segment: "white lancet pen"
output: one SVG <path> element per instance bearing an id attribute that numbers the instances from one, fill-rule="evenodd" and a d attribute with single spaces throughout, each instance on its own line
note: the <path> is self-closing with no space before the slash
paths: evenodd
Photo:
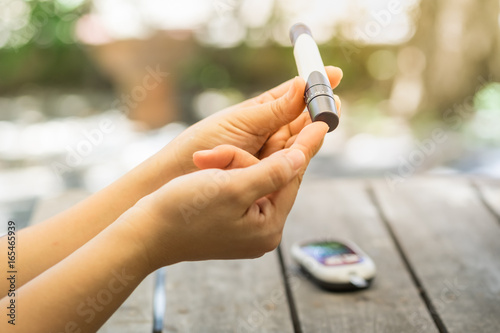
<path id="1" fill-rule="evenodd" d="M 306 85 L 304 99 L 312 121 L 323 121 L 329 125 L 329 132 L 333 131 L 339 124 L 339 118 L 336 107 L 333 92 L 317 45 L 312 37 L 311 31 L 305 24 L 297 23 L 290 28 L 290 38 L 294 48 L 294 55 L 299 74 L 305 81 Z"/>

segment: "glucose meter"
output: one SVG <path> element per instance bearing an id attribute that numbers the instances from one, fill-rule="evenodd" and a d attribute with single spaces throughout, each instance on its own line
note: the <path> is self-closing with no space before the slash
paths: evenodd
<path id="1" fill-rule="evenodd" d="M 311 280 L 324 289 L 336 291 L 343 291 L 363 289 L 368 288 L 374 278 L 376 271 L 375 265 L 371 258 L 352 242 L 327 239 L 318 241 L 297 243 L 292 246 L 291 253 L 295 261 L 299 264 L 301 268 Z"/>

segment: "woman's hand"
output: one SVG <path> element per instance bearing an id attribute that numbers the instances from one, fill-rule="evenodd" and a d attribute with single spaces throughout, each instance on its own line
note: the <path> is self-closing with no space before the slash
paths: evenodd
<path id="1" fill-rule="evenodd" d="M 200 150 L 210 149 L 223 144 L 228 144 L 243 149 L 259 159 L 266 157 L 281 149 L 290 147 L 301 130 L 311 122 L 309 115 L 303 112 L 305 105 L 303 98 L 305 83 L 299 76 L 258 96 L 219 112 L 193 125 L 176 138 L 159 153 L 159 157 L 170 162 L 169 166 L 178 170 L 177 175 L 186 174 L 197 170 L 192 160 L 193 153 Z M 333 89 L 338 85 L 342 77 L 342 71 L 338 68 L 327 65 L 326 70 Z M 336 104 L 340 112 L 340 100 L 335 96 Z M 317 152 L 313 151 L 308 159 Z M 172 156 L 176 158 L 172 161 Z"/>
<path id="2" fill-rule="evenodd" d="M 255 258 L 277 247 L 280 241 L 284 223 L 296 197 L 302 175 L 313 153 L 318 150 L 328 129 L 327 125 L 320 121 L 303 128 L 291 148 L 281 150 L 262 160 L 239 148 L 227 145 L 221 146 L 211 150 L 199 152 L 194 155 L 194 164 L 205 170 L 200 171 L 176 178 L 155 192 L 143 198 L 129 212 L 132 218 L 126 218 L 121 222 L 132 225 L 136 238 L 144 249 L 152 270 L 159 267 L 182 261 L 216 259 Z"/>
<path id="3" fill-rule="evenodd" d="M 178 177 L 197 170 L 192 158 L 195 152 L 226 144 L 241 148 L 257 161 L 281 149 L 290 147 L 301 129 L 310 122 L 309 115 L 302 112 L 305 106 L 303 100 L 304 83 L 302 79 L 295 78 L 259 96 L 224 110 L 190 127 L 159 152 L 104 189 L 75 206 L 43 223 L 21 230 L 22 237 L 25 241 L 20 245 L 23 256 L 17 264 L 24 273 L 18 280 L 19 287 L 70 255 L 109 226 L 122 215 L 131 216 L 126 212 L 142 198 L 156 191 L 165 184 Z M 325 67 L 333 88 L 337 86 L 342 76 L 341 70 L 333 67 Z M 319 148 L 318 144 L 316 148 L 305 150 L 306 160 L 310 159 Z M 171 191 L 171 197 L 164 200 L 176 200 L 176 196 L 185 189 Z M 51 255 L 39 257 L 40 251 Z M 223 168 L 225 165 L 212 167 Z M 0 287 L 7 285 L 0 282 Z M 70 238 L 63 235 L 72 234 Z M 337 99 L 337 106 L 341 105 Z M 298 183 L 300 177 L 294 181 Z"/>

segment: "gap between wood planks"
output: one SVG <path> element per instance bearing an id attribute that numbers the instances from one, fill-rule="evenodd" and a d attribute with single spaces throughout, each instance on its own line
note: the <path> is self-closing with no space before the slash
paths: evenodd
<path id="1" fill-rule="evenodd" d="M 376 209 L 377 213 L 387 230 L 401 258 L 404 265 L 410 274 L 412 281 L 417 289 L 420 296 L 440 333 L 449 333 L 443 321 L 439 315 L 428 294 L 415 271 L 396 236 L 394 231 L 383 209 L 371 184 L 367 182 L 366 189 L 368 196 Z"/>
<path id="2" fill-rule="evenodd" d="M 477 181 L 471 179 L 469 183 L 470 185 L 475 191 L 480 200 L 480 201 L 486 209 L 488 211 L 494 216 L 499 224 L 500 226 L 500 216 L 490 203 L 486 198 Z"/>
<path id="3" fill-rule="evenodd" d="M 283 280 L 288 305 L 293 326 L 294 333 L 303 333 L 302 327 L 301 327 L 297 309 L 295 303 L 293 295 L 289 282 L 287 274 L 287 270 L 284 261 L 281 248 L 281 243 L 277 249 L 277 254 L 280 268 Z"/>

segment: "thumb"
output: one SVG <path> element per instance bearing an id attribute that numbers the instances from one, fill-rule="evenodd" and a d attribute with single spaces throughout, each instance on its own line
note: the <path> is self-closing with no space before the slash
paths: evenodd
<path id="1" fill-rule="evenodd" d="M 298 149 L 288 149 L 276 153 L 254 165 L 244 169 L 238 169 L 233 171 L 238 173 L 238 183 L 243 187 L 239 193 L 243 193 L 245 200 L 252 202 L 266 195 L 274 192 L 280 189 L 287 184 L 298 174 L 300 169 L 306 164 L 306 158 L 303 152 Z"/>
<path id="2" fill-rule="evenodd" d="M 240 111 L 243 122 L 249 126 L 252 132 L 257 133 L 264 131 L 269 132 L 274 132 L 283 126 L 288 124 L 299 116 L 303 111 L 305 107 L 304 96 L 305 83 L 303 79 L 299 77 L 295 77 L 290 83 L 288 91 L 281 96 L 275 98 L 271 92 L 267 92 L 270 96 L 267 102 L 246 108 Z"/>
<path id="3" fill-rule="evenodd" d="M 237 147 L 231 145 L 225 144 L 216 147 L 210 150 L 204 150 L 198 151 L 193 154 L 193 161 L 196 166 L 201 169 L 217 168 L 227 170 L 247 167 L 255 164 L 259 162 L 259 159 L 246 151 Z"/>

